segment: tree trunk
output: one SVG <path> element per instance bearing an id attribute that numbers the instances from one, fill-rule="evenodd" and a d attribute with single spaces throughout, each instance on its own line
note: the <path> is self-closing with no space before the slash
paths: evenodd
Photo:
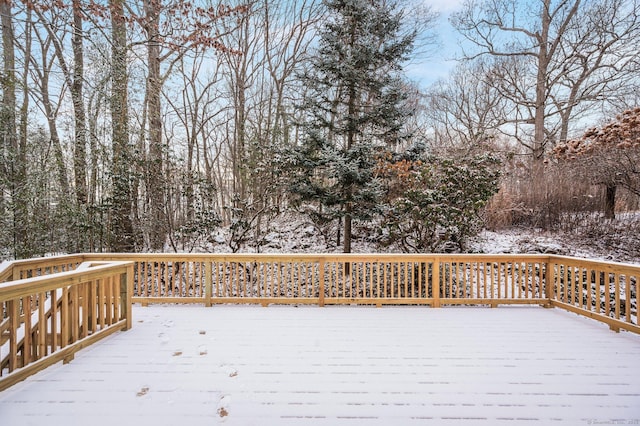
<path id="1" fill-rule="evenodd" d="M 147 49 L 148 74 L 147 85 L 148 119 L 149 153 L 147 167 L 147 182 L 146 186 L 149 199 L 150 208 L 149 239 L 150 248 L 155 251 L 162 250 L 166 239 L 166 217 L 164 209 L 165 203 L 165 187 L 163 171 L 163 148 L 162 137 L 161 96 L 162 85 L 160 73 L 160 46 L 159 42 L 160 0 L 145 0 L 144 4 L 146 17 Z"/>
<path id="2" fill-rule="evenodd" d="M 44 110 L 47 115 L 47 120 L 49 132 L 53 149 L 58 179 L 59 189 L 65 197 L 69 192 L 69 185 L 66 167 L 54 113 L 48 94 L 43 89 L 42 97 L 42 101 Z M 48 84 L 43 84 L 44 89 L 48 91 Z"/>
<path id="3" fill-rule="evenodd" d="M 75 131 L 75 148 L 73 164 L 74 164 L 75 187 L 76 201 L 80 209 L 84 209 L 87 203 L 86 154 L 87 131 L 86 126 L 86 117 L 83 97 L 84 75 L 83 30 L 83 15 L 82 6 L 80 0 L 72 0 L 73 18 L 73 26 L 72 47 L 74 60 L 73 79 L 71 87 L 71 92 L 74 109 Z"/>
<path id="4" fill-rule="evenodd" d="M 604 214 L 606 219 L 615 219 L 615 204 L 616 198 L 617 186 L 613 184 L 609 184 L 611 185 L 606 185 L 605 192 Z"/>
<path id="5" fill-rule="evenodd" d="M 96 91 L 94 96 L 91 97 L 88 104 L 89 117 L 87 121 L 89 134 L 90 170 L 91 170 L 88 187 L 88 203 L 89 207 L 87 219 L 90 225 L 88 239 L 89 250 L 93 252 L 99 249 L 100 251 L 104 250 L 100 236 L 103 236 L 102 229 L 103 231 L 102 221 L 98 221 L 98 212 L 97 208 L 98 200 L 98 147 L 99 143 L 98 138 L 98 118 L 100 114 L 100 107 L 103 97 L 103 93 Z"/>
<path id="6" fill-rule="evenodd" d="M 545 129 L 545 115 L 547 91 L 547 75 L 549 64 L 548 47 L 550 25 L 551 21 L 550 10 L 550 4 L 551 0 L 544 0 L 541 12 L 541 22 L 542 26 L 541 31 L 538 37 L 539 48 L 537 58 L 536 96 L 535 100 L 534 123 L 533 159 L 532 163 L 533 185 L 534 194 L 537 194 L 535 202 L 539 201 L 538 196 L 542 197 L 543 194 L 539 193 L 544 187 L 544 160 L 546 140 Z"/>
<path id="7" fill-rule="evenodd" d="M 28 216 L 28 202 L 30 189 L 27 182 L 27 156 L 29 109 L 29 95 L 30 87 L 28 83 L 30 69 L 31 44 L 32 40 L 31 33 L 31 12 L 27 11 L 27 16 L 25 32 L 24 57 L 24 69 L 21 83 L 22 89 L 22 102 L 19 113 L 18 138 L 16 186 L 18 189 L 18 208 L 19 214 L 18 219 L 21 223 L 19 232 L 27 231 L 26 235 L 22 238 L 23 257 L 32 257 L 34 253 L 34 248 L 32 243 L 34 236 L 28 230 L 30 227 Z"/>
<path id="8" fill-rule="evenodd" d="M 111 249 L 118 252 L 129 252 L 134 250 L 134 237 L 131 216 L 132 202 L 130 182 L 130 157 L 129 148 L 127 96 L 128 82 L 126 53 L 127 49 L 127 25 L 124 14 L 124 0 L 109 0 L 112 29 L 112 64 L 111 68 L 112 76 L 111 100 L 113 164 L 112 169 L 112 184 L 113 188 L 111 212 L 112 236 L 110 243 Z"/>
<path id="9" fill-rule="evenodd" d="M 0 139 L 3 149 L 6 153 L 5 164 L 5 171 L 11 196 L 13 222 L 12 227 L 14 254 L 15 259 L 23 258 L 29 255 L 27 247 L 27 205 L 24 186 L 26 177 L 26 153 L 22 150 L 17 136 L 16 115 L 16 86 L 14 42 L 14 31 L 12 17 L 12 8 L 10 0 L 0 0 L 0 10 L 2 33 L 3 59 L 4 63 L 3 72 L 0 77 L 2 92 L 2 102 L 0 110 Z"/>
<path id="10" fill-rule="evenodd" d="M 343 249 L 343 253 L 351 253 L 351 245 L 352 223 L 352 218 L 350 209 L 350 205 L 347 205 L 346 212 L 344 218 L 344 234 Z"/>

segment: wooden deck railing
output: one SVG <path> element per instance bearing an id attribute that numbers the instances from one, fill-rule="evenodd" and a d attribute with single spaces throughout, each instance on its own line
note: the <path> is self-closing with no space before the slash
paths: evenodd
<path id="1" fill-rule="evenodd" d="M 309 254 L 288 255 L 264 254 L 211 254 L 188 255 L 160 254 L 85 255 L 83 259 L 130 260 L 135 262 L 134 303 L 202 303 L 208 306 L 217 303 L 259 303 L 265 305 L 273 303 L 306 304 L 373 304 L 379 306 L 387 304 L 421 304 L 433 306 L 464 304 L 468 305 L 537 304 L 562 308 L 606 323 L 614 330 L 625 329 L 639 334 L 637 297 L 640 280 L 640 266 L 567 257 L 543 255 L 490 255 L 458 254 L 454 255 L 340 254 L 313 255 Z"/>
<path id="2" fill-rule="evenodd" d="M 37 307 L 38 323 L 52 322 L 46 311 L 42 315 L 39 300 L 58 300 L 49 309 L 53 311 L 63 309 L 54 287 L 65 289 L 68 300 L 76 300 L 78 306 L 86 297 L 77 294 L 91 294 L 87 286 L 105 285 L 107 279 L 66 272 L 85 262 L 133 262 L 127 275 L 132 287 L 132 301 L 146 305 L 150 303 L 199 303 L 209 306 L 220 303 L 289 304 L 318 304 L 425 305 L 436 307 L 447 305 L 486 305 L 537 304 L 565 309 L 606 323 L 614 330 L 625 329 L 639 334 L 637 295 L 640 284 L 640 266 L 550 255 L 420 254 L 408 255 L 390 254 L 83 254 L 70 256 L 14 262 L 11 271 L 0 270 L 0 295 L 2 306 L 0 336 L 7 336 L 8 324 L 7 318 L 19 310 L 21 323 L 29 322 L 21 307 L 30 304 Z M 34 341 L 47 342 L 63 332 L 47 332 L 45 337 L 26 337 Z M 64 277 L 72 277 L 78 285 L 74 291 Z M 124 270 L 115 271 L 106 266 L 101 271 L 122 275 Z M 32 293 L 14 293 L 27 284 Z M 114 279 L 111 294 L 118 293 L 117 278 Z M 100 289 L 86 298 L 94 300 Z M 86 334 L 96 331 L 87 326 Z M 102 316 L 96 312 L 94 321 Z M 82 308 L 83 315 L 91 310 Z"/>
<path id="3" fill-rule="evenodd" d="M 115 262 L 92 262 L 80 263 L 82 256 L 66 257 L 60 258 L 51 258 L 17 262 L 1 272 L 6 282 L 0 284 L 0 391 L 61 360 L 69 362 L 77 351 L 116 331 L 129 329 L 131 325 L 131 299 L 133 287 L 133 263 L 121 261 Z"/>
<path id="4" fill-rule="evenodd" d="M 103 254 L 99 255 L 85 255 L 85 259 L 130 260 L 135 262 L 134 302 L 145 304 L 158 302 L 203 303 L 208 306 L 215 303 L 259 303 L 265 305 L 273 303 L 310 304 L 418 304 L 437 306 L 447 304 L 548 304 L 544 283 L 548 256 L 526 255 L 465 255 L 329 254 L 322 255 L 226 254 L 179 255 L 165 254 Z"/>
<path id="5" fill-rule="evenodd" d="M 82 255 L 65 255 L 63 256 L 49 257 L 32 259 L 20 260 L 7 263 L 6 269 L 0 270 L 0 283 L 15 280 L 29 278 L 73 270 L 83 261 Z"/>
<path id="6" fill-rule="evenodd" d="M 562 308 L 609 324 L 611 329 L 618 331 L 622 328 L 633 332 L 640 333 L 637 298 L 640 288 L 640 266 L 609 262 L 594 261 L 568 257 L 552 256 L 549 260 L 550 279 L 546 283 L 549 296 L 552 306 Z"/>

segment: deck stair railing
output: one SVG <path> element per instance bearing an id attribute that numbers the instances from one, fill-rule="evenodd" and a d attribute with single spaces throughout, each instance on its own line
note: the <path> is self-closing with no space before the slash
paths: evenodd
<path id="1" fill-rule="evenodd" d="M 63 259 L 41 259 L 36 262 L 16 262 L 14 269 L 2 274 L 6 282 L 0 283 L 0 391 L 22 380 L 26 377 L 59 361 L 69 362 L 77 351 L 116 331 L 129 329 L 131 325 L 131 307 L 133 264 L 125 261 L 105 262 L 89 261 L 80 263 L 81 257 L 71 260 L 67 257 Z"/>

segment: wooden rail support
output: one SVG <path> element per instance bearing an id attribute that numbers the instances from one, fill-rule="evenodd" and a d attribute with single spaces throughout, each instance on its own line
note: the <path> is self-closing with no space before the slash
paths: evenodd
<path id="1" fill-rule="evenodd" d="M 0 391 L 57 362 L 71 363 L 75 353 L 83 348 L 116 331 L 129 329 L 132 325 L 131 306 L 133 291 L 134 266 L 133 262 L 113 261 L 96 261 L 74 271 L 50 272 L 58 269 L 59 259 L 49 261 L 40 259 L 36 263 L 38 270 L 30 268 L 28 262 L 19 261 L 21 266 L 10 273 L 0 271 L 4 281 L 0 283 L 0 306 L 4 305 L 3 312 L 7 319 L 0 322 L 2 329 L 1 347 L 6 342 L 7 351 L 0 352 Z M 59 269 L 68 269 L 65 264 Z"/>
<path id="2" fill-rule="evenodd" d="M 545 261 L 544 284 L 544 297 L 547 301 L 542 306 L 546 308 L 552 308 L 551 300 L 553 299 L 553 291 L 554 285 L 553 285 L 555 278 L 554 267 L 550 260 Z"/>
<path id="3" fill-rule="evenodd" d="M 440 259 L 436 258 L 433 260 L 432 280 L 433 304 L 434 309 L 440 307 L 440 293 L 441 289 L 440 270 L 441 265 L 439 260 Z"/>
<path id="4" fill-rule="evenodd" d="M 322 308 L 325 304 L 325 261 L 321 259 L 318 263 L 319 273 L 319 286 L 318 305 Z"/>
<path id="5" fill-rule="evenodd" d="M 212 301 L 211 303 L 213 288 L 213 270 L 211 261 L 206 261 L 205 264 L 204 290 L 205 306 L 208 307 L 212 307 Z"/>

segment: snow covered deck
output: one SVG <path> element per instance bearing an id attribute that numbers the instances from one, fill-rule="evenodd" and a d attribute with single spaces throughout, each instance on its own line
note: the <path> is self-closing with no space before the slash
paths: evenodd
<path id="1" fill-rule="evenodd" d="M 372 307 L 218 306 L 211 308 L 195 306 L 134 307 L 133 329 L 113 335 L 79 352 L 71 363 L 55 365 L 0 393 L 0 425 L 210 425 L 222 422 L 229 425 L 343 425 L 362 424 L 393 425 L 425 424 L 444 425 L 556 424 L 565 425 L 612 424 L 640 424 L 640 336 L 626 332 L 614 333 L 603 324 L 559 309 L 532 307 L 461 307 L 438 309 L 422 307 Z"/>

